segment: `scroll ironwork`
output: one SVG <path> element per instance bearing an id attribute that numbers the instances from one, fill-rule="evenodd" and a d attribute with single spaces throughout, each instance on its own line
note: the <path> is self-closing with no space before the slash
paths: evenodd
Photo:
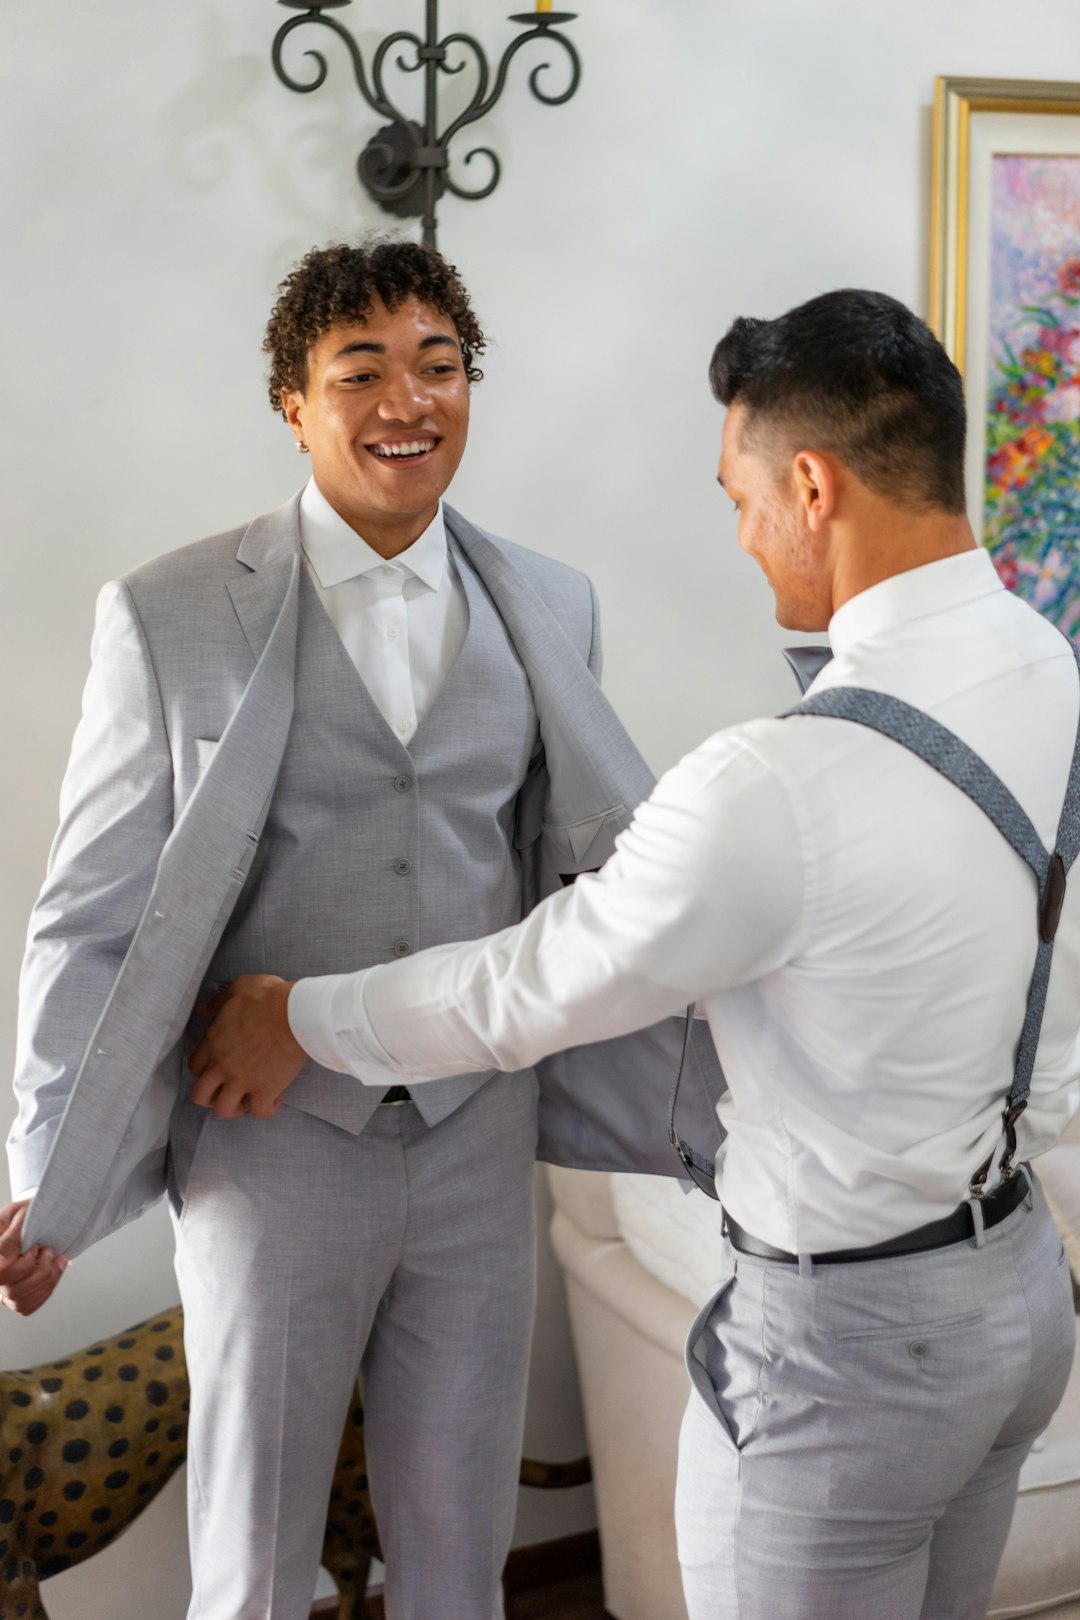
<path id="1" fill-rule="evenodd" d="M 573 42 L 558 29 L 577 15 L 567 11 L 537 11 L 514 14 L 508 19 L 522 29 L 507 47 L 494 73 L 480 41 L 461 31 L 439 38 L 438 0 L 426 0 L 424 37 L 403 29 L 386 36 L 375 51 L 368 70 L 360 47 L 347 28 L 332 14 L 352 0 L 278 0 L 299 14 L 282 23 L 272 44 L 272 64 L 280 81 L 299 94 L 315 93 L 326 81 L 330 68 L 325 54 L 314 47 L 303 52 L 314 68 L 299 77 L 284 64 L 284 45 L 293 33 L 309 25 L 322 26 L 341 41 L 352 66 L 357 89 L 372 110 L 387 121 L 370 139 L 357 158 L 357 174 L 366 191 L 382 208 L 402 218 L 421 217 L 425 245 L 436 247 L 437 205 L 444 193 L 474 201 L 492 195 L 503 173 L 498 156 L 490 146 L 476 145 L 463 154 L 463 168 L 480 159 L 487 164 L 487 173 L 471 186 L 450 172 L 450 141 L 491 112 L 505 89 L 511 64 L 521 50 L 538 41 L 553 43 L 564 53 L 570 75 L 561 88 L 548 77 L 554 68 L 551 58 L 536 63 L 527 77 L 532 96 L 547 106 L 562 105 L 575 94 L 581 79 L 581 61 Z M 385 69 L 391 53 L 399 71 L 424 74 L 423 123 L 410 118 L 397 105 L 385 85 Z M 440 129 L 439 106 L 440 74 L 456 75 L 466 70 L 471 61 L 476 78 L 473 94 L 463 111 Z"/>

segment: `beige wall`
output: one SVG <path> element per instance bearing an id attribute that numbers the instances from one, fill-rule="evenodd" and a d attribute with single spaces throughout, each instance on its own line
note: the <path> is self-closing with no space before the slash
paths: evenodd
<path id="1" fill-rule="evenodd" d="M 480 133 L 504 158 L 503 187 L 483 204 L 443 203 L 441 245 L 463 270 L 494 340 L 454 501 L 479 523 L 588 569 L 605 609 L 608 691 L 657 770 L 716 727 L 783 705 L 790 695 L 766 586 L 735 546 L 732 513 L 712 482 L 720 419 L 704 380 L 711 345 L 736 313 L 770 314 L 837 284 L 874 285 L 924 307 L 930 106 L 935 73 L 1080 77 L 1074 0 L 751 0 L 582 0 L 573 30 L 586 63 L 582 90 L 565 108 L 543 109 L 526 94 L 523 71 Z M 4 352 L 8 404 L 0 454 L 5 552 L 0 631 L 4 835 L 0 849 L 0 1046 L 11 1053 L 20 941 L 53 830 L 57 792 L 84 673 L 94 593 L 101 582 L 150 556 L 241 520 L 287 497 L 302 473 L 289 436 L 264 405 L 259 341 L 276 280 L 308 245 L 383 222 L 352 180 L 353 157 L 375 123 L 356 98 L 343 58 L 331 50 L 331 81 L 311 98 L 288 94 L 271 75 L 268 46 L 285 13 L 267 0 L 187 0 L 180 6 L 129 0 L 52 0 L 6 8 L 1 89 Z M 0 1312 L 0 1365 L 25 1365 L 111 1332 L 175 1299 L 168 1225 L 160 1211 L 77 1262 L 46 1312 L 24 1324 Z M 92 1564 L 50 1583 L 53 1620 L 135 1620 L 152 1594 L 159 1620 L 180 1620 L 185 1605 L 182 1501 L 175 1484 L 133 1533 Z M 559 1282 L 546 1255 L 527 1440 L 531 1453 L 565 1459 L 584 1447 Z M 517 1539 L 529 1542 L 592 1522 L 588 1491 L 554 1499 L 523 1493 Z M 361 0 L 342 16 L 368 43 L 421 18 L 421 0 Z M 445 27 L 472 27 L 493 48 L 510 36 L 504 7 L 477 0 L 444 0 Z"/>

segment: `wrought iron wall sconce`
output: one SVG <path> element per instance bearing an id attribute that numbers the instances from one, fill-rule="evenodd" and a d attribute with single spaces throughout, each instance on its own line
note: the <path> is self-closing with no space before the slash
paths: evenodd
<path id="1" fill-rule="evenodd" d="M 534 40 L 552 40 L 566 52 L 570 69 L 569 83 L 559 94 L 546 91 L 542 77 L 551 62 L 540 62 L 528 76 L 533 97 L 549 106 L 560 105 L 573 97 L 581 78 L 580 58 L 571 40 L 557 30 L 577 14 L 550 10 L 551 0 L 536 0 L 537 10 L 508 18 L 525 29 L 506 48 L 489 92 L 492 76 L 486 54 L 477 39 L 457 31 L 439 40 L 438 0 L 425 0 L 425 38 L 404 30 L 387 35 L 374 54 L 369 77 L 360 48 L 347 29 L 329 13 L 349 4 L 352 0 L 279 0 L 280 4 L 303 13 L 283 23 L 273 42 L 272 59 L 276 75 L 289 89 L 306 95 L 319 89 L 328 77 L 328 63 L 320 50 L 305 51 L 315 64 L 314 76 L 305 82 L 292 76 L 283 64 L 283 49 L 290 34 L 310 23 L 327 28 L 342 40 L 352 61 L 357 87 L 368 105 L 389 122 L 374 134 L 357 159 L 358 177 L 369 194 L 383 209 L 402 218 L 421 217 L 425 245 L 436 247 L 436 204 L 445 193 L 475 201 L 491 195 L 501 179 L 501 162 L 491 148 L 477 145 L 464 156 L 465 166 L 480 156 L 489 162 L 490 177 L 470 190 L 452 177 L 449 167 L 449 144 L 461 130 L 486 116 L 502 96 L 511 62 L 520 49 Z M 399 54 L 395 63 L 403 72 L 424 72 L 424 109 L 422 126 L 406 116 L 389 97 L 383 80 L 387 56 L 398 47 L 415 50 L 415 62 Z M 468 60 L 450 60 L 455 47 L 472 54 L 478 80 L 470 103 L 440 131 L 438 111 L 439 73 L 453 75 L 464 71 Z"/>

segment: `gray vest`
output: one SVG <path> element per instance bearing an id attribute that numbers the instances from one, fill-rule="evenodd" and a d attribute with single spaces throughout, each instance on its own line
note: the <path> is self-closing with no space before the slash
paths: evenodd
<path id="1" fill-rule="evenodd" d="M 481 581 L 457 547 L 452 551 L 467 597 L 470 623 L 462 650 L 408 747 L 392 732 L 354 668 L 306 573 L 301 578 L 294 717 L 258 855 L 208 971 L 208 981 L 225 982 L 244 972 L 271 972 L 290 979 L 362 969 L 434 945 L 481 936 L 521 920 L 523 883 L 514 837 L 518 794 L 540 739 L 529 681 L 504 626 Z M 355 1133 L 363 1129 L 382 1093 L 309 1061 L 288 1092 L 288 1104 Z M 492 1076 L 488 1073 L 454 1077 L 417 1088 L 416 1104 L 430 1125 L 452 1112 Z"/>

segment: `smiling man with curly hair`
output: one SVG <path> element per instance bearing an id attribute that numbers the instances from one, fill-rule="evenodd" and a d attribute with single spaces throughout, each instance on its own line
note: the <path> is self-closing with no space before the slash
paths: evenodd
<path id="1" fill-rule="evenodd" d="M 362 1367 L 371 1485 L 387 1562 L 386 1613 L 400 1620 L 492 1620 L 514 1519 L 534 1285 L 532 1167 L 538 1139 L 537 1080 L 481 1070 L 411 1091 L 408 1073 L 373 1091 L 311 1060 L 279 1105 L 193 1091 L 187 1062 L 236 976 L 338 974 L 516 923 L 543 895 L 604 861 L 651 778 L 599 691 L 598 610 L 589 580 L 566 566 L 483 533 L 442 501 L 464 451 L 483 334 L 455 268 L 415 244 L 388 240 L 313 249 L 284 281 L 267 329 L 271 402 L 312 464 L 307 485 L 276 512 L 148 563 L 102 592 L 84 713 L 64 786 L 62 824 L 31 927 L 23 980 L 17 1122 L 10 1146 L 16 1202 L 0 1214 L 0 1298 L 24 1314 L 45 1302 L 70 1255 L 136 1215 L 167 1188 L 174 1213 L 192 1395 L 189 1484 L 195 1620 L 307 1620 L 337 1448 L 357 1369 Z M 559 1057 L 547 1076 L 560 1096 L 578 1058 L 584 1095 L 601 1096 L 607 1059 L 591 1047 Z M 669 1031 L 642 1044 L 640 1060 L 658 1080 L 655 1140 L 667 1155 L 664 1111 Z M 552 1140 L 572 1109 L 545 1108 L 540 1150 L 565 1162 L 590 1163 L 584 1148 Z M 604 1134 L 573 1124 L 596 1154 Z"/>

